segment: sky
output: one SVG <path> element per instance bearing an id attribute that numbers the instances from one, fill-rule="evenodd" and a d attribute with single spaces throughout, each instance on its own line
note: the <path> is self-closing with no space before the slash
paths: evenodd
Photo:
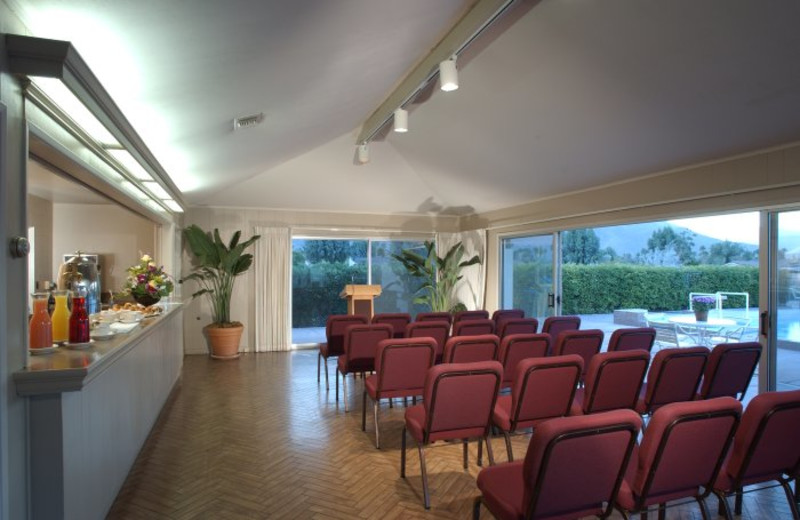
<path id="1" fill-rule="evenodd" d="M 687 228 L 699 234 L 723 240 L 759 245 L 759 212 L 753 212 L 743 213 L 672 220 L 668 221 L 672 224 Z"/>

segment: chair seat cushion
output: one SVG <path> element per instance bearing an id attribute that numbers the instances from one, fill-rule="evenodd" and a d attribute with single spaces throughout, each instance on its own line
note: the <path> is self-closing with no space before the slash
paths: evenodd
<path id="1" fill-rule="evenodd" d="M 371 358 L 353 359 L 348 360 L 344 355 L 338 357 L 337 363 L 338 369 L 342 374 L 355 373 L 362 373 L 374 371 L 374 359 Z"/>
<path id="2" fill-rule="evenodd" d="M 378 376 L 374 374 L 366 378 L 365 383 L 365 389 L 368 394 L 373 400 L 377 400 L 377 394 Z"/>
<path id="3" fill-rule="evenodd" d="M 331 349 L 326 341 L 325 343 L 320 343 L 319 349 L 322 356 L 326 358 L 333 356 L 340 356 L 343 352 L 339 351 L 339 349 Z"/>
<path id="4" fill-rule="evenodd" d="M 523 502 L 524 492 L 523 461 L 510 462 L 484 468 L 477 477 L 477 485 L 483 496 L 483 502 L 492 514 L 498 519 L 524 519 Z"/>
<path id="5" fill-rule="evenodd" d="M 425 415 L 424 405 L 420 404 L 407 408 L 405 412 L 405 421 L 407 430 L 417 442 L 422 442 L 424 437 Z"/>
<path id="6" fill-rule="evenodd" d="M 511 409 L 512 399 L 510 395 L 503 395 L 498 397 L 493 411 L 492 418 L 494 424 L 502 430 L 507 432 L 511 430 Z"/>
<path id="7" fill-rule="evenodd" d="M 645 478 L 638 475 L 639 467 L 640 463 L 639 458 L 639 446 L 635 445 L 631 454 L 624 478 L 617 495 L 616 502 L 618 506 L 628 511 L 635 511 L 637 506 L 636 502 L 639 496 L 633 488 L 637 485 L 637 476 L 640 482 L 644 482 Z M 648 496 L 642 503 L 642 507 L 645 508 L 653 504 L 666 503 L 670 501 L 685 498 L 693 495 L 685 490 L 679 490 L 679 491 Z M 698 493 L 700 489 L 695 489 L 694 494 Z"/>

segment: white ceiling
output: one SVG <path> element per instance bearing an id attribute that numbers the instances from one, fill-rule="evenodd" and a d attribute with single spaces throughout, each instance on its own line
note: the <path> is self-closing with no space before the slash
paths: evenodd
<path id="1" fill-rule="evenodd" d="M 459 59 L 461 89 L 451 93 L 437 91 L 411 108 L 408 134 L 391 134 L 370 146 L 371 163 L 354 165 L 354 141 L 362 123 L 474 2 L 470 0 L 229 1 L 188 3 L 159 1 L 101 2 L 94 0 L 7 0 L 26 19 L 34 35 L 72 41 L 192 205 L 203 205 L 391 213 L 474 213 L 509 207 L 545 197 L 703 161 L 800 140 L 800 2 L 785 0 L 564 0 L 520 1 L 501 35 L 478 42 Z M 262 112 L 266 120 L 256 128 L 232 132 L 231 118 Z"/>

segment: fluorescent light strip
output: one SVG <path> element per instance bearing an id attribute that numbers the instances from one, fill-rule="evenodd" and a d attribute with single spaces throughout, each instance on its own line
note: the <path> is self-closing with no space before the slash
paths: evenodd
<path id="1" fill-rule="evenodd" d="M 81 128 L 99 144 L 109 146 L 119 146 L 118 142 L 108 130 L 66 86 L 60 79 L 44 77 L 35 77 L 30 80 L 65 113 Z"/>
<path id="2" fill-rule="evenodd" d="M 153 178 L 131 154 L 126 149 L 112 149 L 107 149 L 107 151 L 111 155 L 137 179 L 143 181 L 153 181 Z"/>
<path id="3" fill-rule="evenodd" d="M 158 199 L 167 199 L 172 197 L 161 185 L 154 181 L 146 181 L 142 183 L 145 189 L 146 189 Z"/>
<path id="4" fill-rule="evenodd" d="M 164 199 L 163 202 L 173 211 L 179 213 L 183 213 L 184 211 L 183 209 L 175 200 L 171 199 Z"/>
<path id="5" fill-rule="evenodd" d="M 127 192 L 135 198 L 140 201 L 149 199 L 148 195 L 138 187 L 129 181 L 124 181 L 119 185 L 123 190 Z"/>

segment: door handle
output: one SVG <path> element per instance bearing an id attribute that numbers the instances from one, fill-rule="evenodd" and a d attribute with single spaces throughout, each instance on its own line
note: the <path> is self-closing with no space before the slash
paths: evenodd
<path id="1" fill-rule="evenodd" d="M 551 308 L 555 307 L 555 297 L 554 293 L 548 293 L 548 307 L 552 307 Z"/>
<path id="2" fill-rule="evenodd" d="M 768 321 L 769 316 L 768 312 L 766 310 L 760 314 L 759 328 L 759 332 L 761 336 L 766 337 L 768 336 L 769 320 Z"/>

